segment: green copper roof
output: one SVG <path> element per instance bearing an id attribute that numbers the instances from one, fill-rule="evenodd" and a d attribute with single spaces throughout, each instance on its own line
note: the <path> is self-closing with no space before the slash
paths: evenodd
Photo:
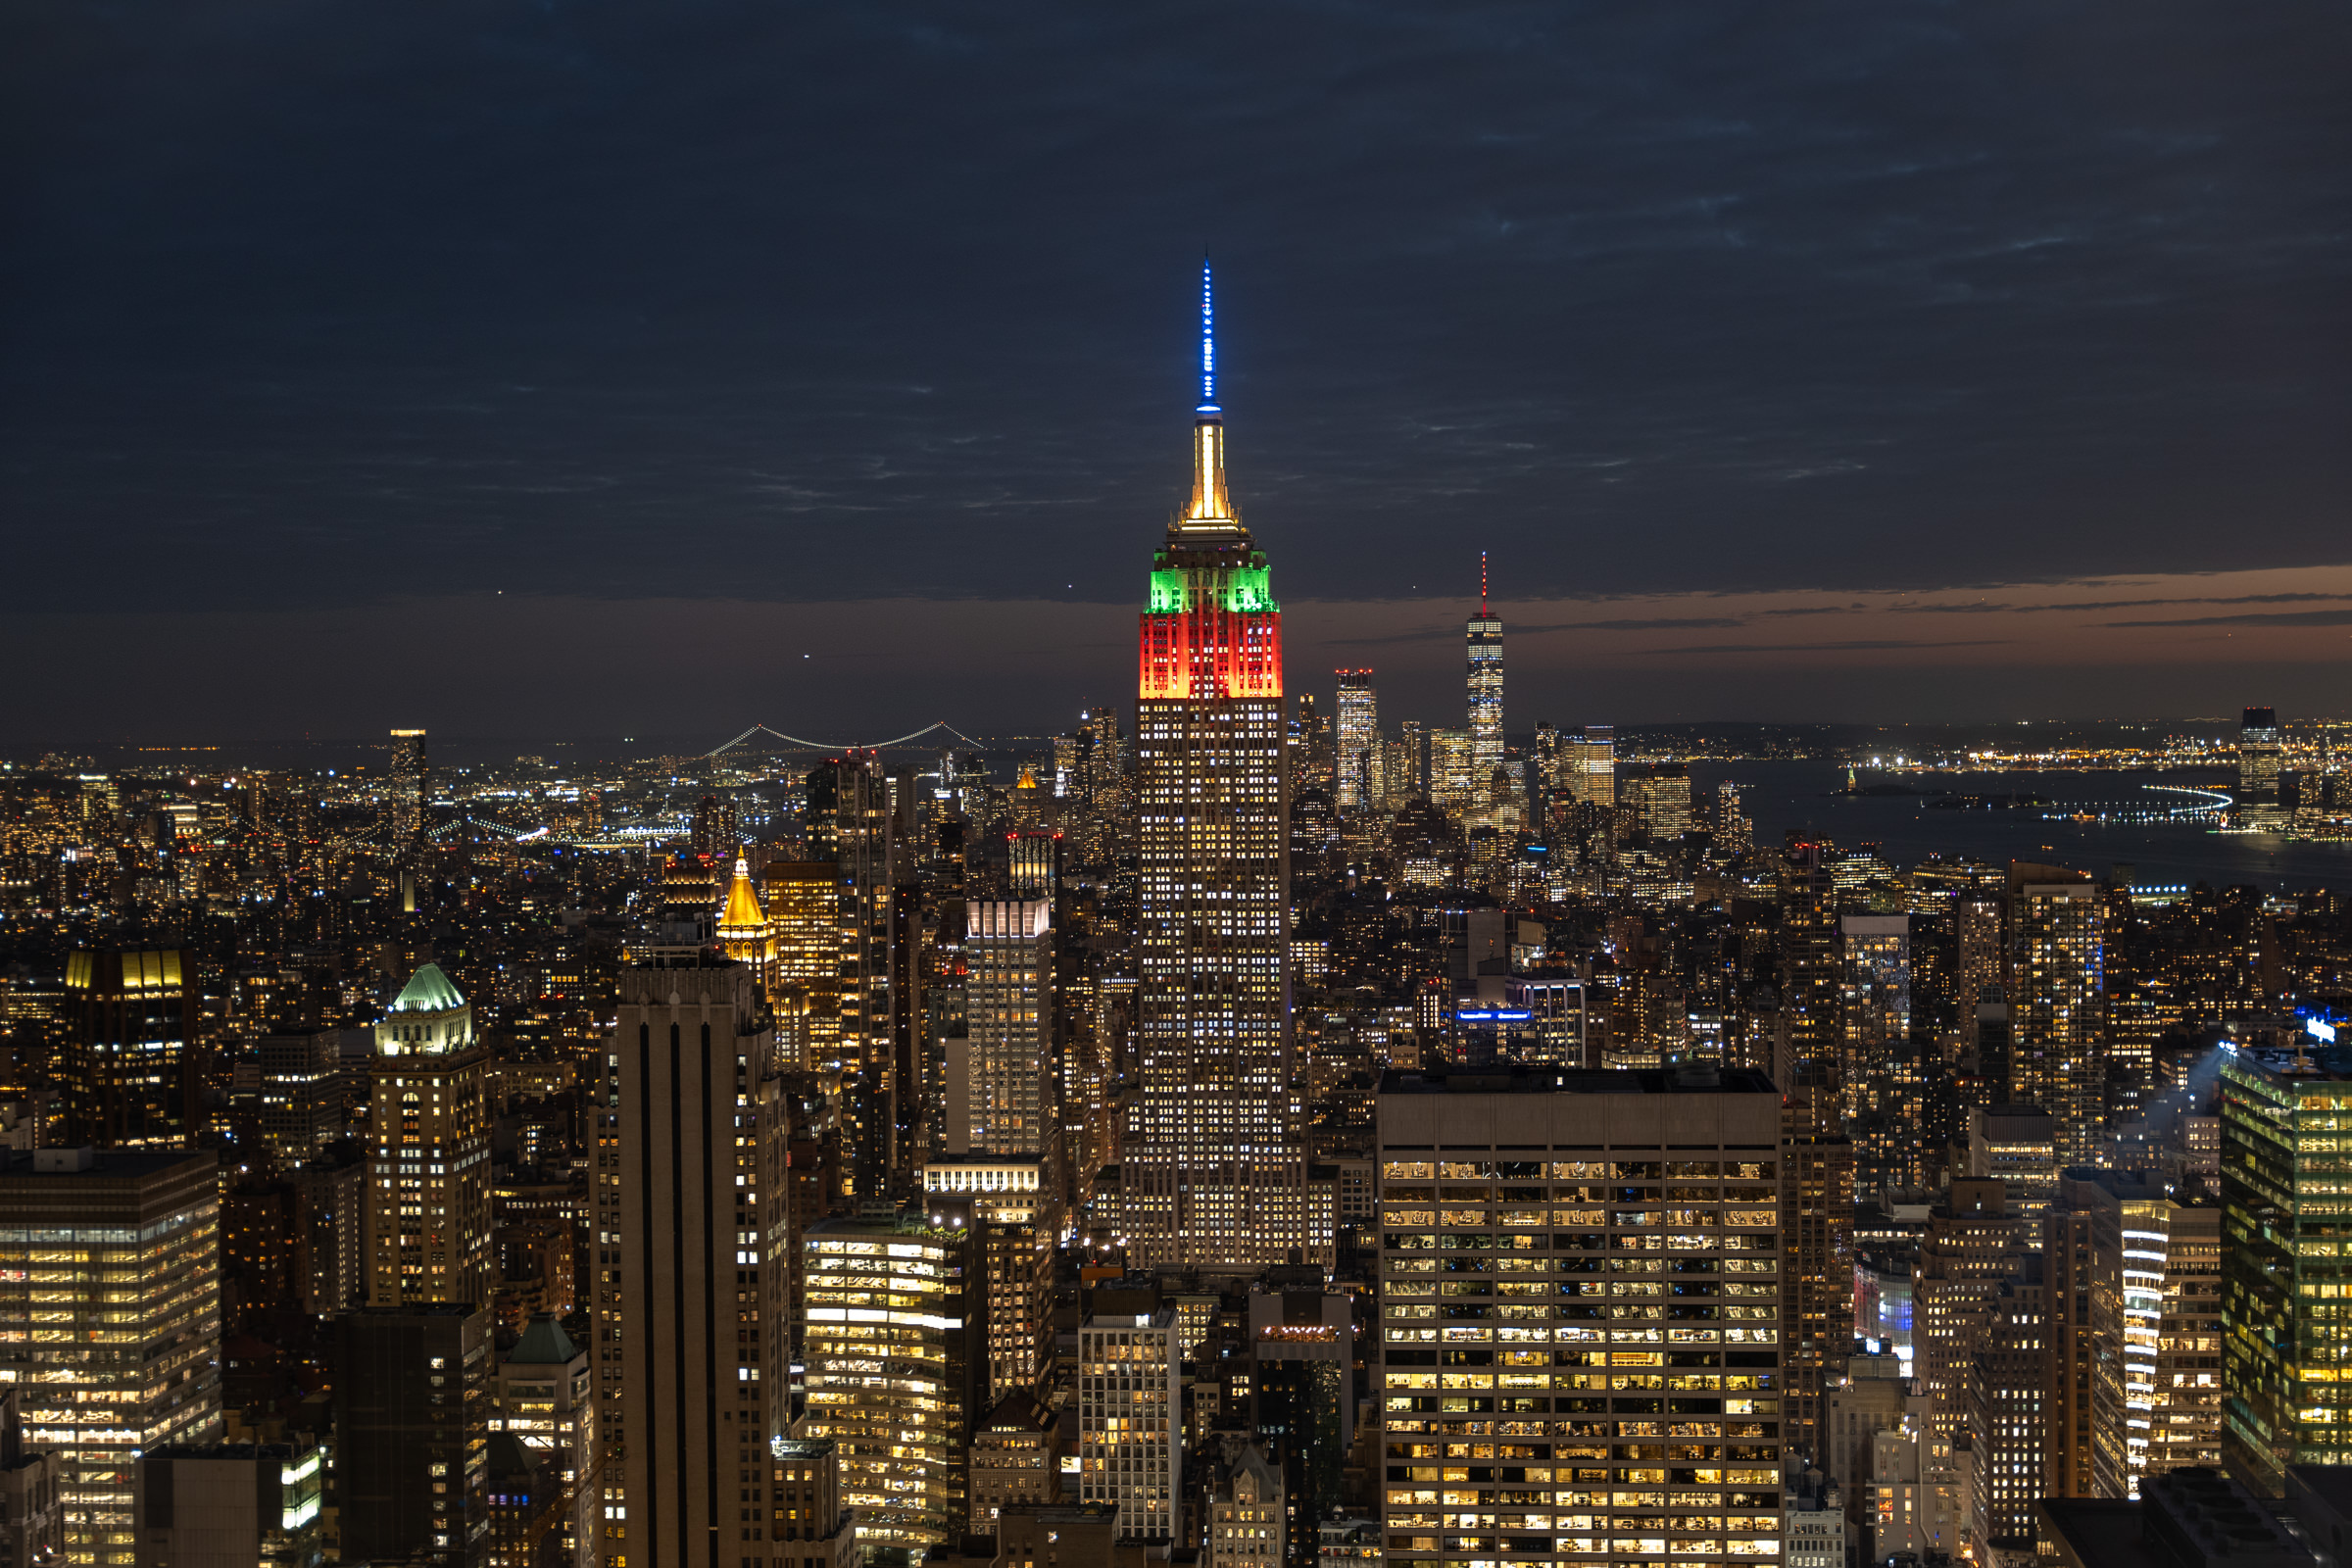
<path id="1" fill-rule="evenodd" d="M 416 971 L 392 1004 L 391 1011 L 446 1011 L 466 1006 L 466 1000 L 437 964 L 428 961 Z"/>
<path id="2" fill-rule="evenodd" d="M 508 1364 L 535 1364 L 560 1365 L 569 1362 L 578 1352 L 578 1348 L 552 1314 L 541 1313 L 534 1316 L 505 1359 Z"/>

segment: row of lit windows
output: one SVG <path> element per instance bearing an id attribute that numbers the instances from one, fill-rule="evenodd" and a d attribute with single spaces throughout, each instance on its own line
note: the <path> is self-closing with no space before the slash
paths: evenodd
<path id="1" fill-rule="evenodd" d="M 1682 1177 L 1715 1177 L 1749 1181 L 1775 1178 L 1777 1167 L 1775 1160 L 1720 1159 L 1716 1160 L 1573 1160 L 1479 1161 L 1390 1159 L 1383 1162 L 1380 1172 L 1385 1180 L 1542 1180 L 1546 1178 L 1562 1181 L 1654 1180 Z"/>

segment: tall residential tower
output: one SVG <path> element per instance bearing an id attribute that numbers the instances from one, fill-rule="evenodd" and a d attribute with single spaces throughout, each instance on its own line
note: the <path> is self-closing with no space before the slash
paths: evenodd
<path id="1" fill-rule="evenodd" d="M 1137 1037 L 1142 1086 L 1123 1159 L 1124 1209 L 1135 1258 L 1142 1264 L 1279 1262 L 1306 1231 L 1304 1162 L 1287 1071 L 1287 822 L 1280 612 L 1270 594 L 1267 563 L 1228 501 L 1220 409 L 1215 399 L 1209 282 L 1204 265 L 1201 301 L 1202 382 L 1194 440 L 1194 493 L 1154 555 L 1148 609 L 1141 617 L 1139 705 L 1140 977 Z"/>

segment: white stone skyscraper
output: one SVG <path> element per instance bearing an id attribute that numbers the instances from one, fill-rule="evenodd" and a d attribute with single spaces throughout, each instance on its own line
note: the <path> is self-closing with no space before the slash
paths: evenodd
<path id="1" fill-rule="evenodd" d="M 1143 1263 L 1243 1264 L 1282 1260 L 1308 1234 L 1304 1160 L 1288 1068 L 1288 801 L 1279 610 L 1270 594 L 1267 564 L 1227 499 L 1220 409 L 1215 401 L 1208 275 L 1202 269 L 1202 397 L 1196 414 L 1194 494 L 1154 554 L 1149 607 L 1141 619 L 1138 737 L 1140 966 L 1136 1038 L 1142 1078 L 1122 1155 L 1123 1214 L 1134 1259 Z"/>
<path id="2" fill-rule="evenodd" d="M 1079 1335 L 1079 1492 L 1082 1504 L 1108 1504 L 1117 1510 L 1117 1535 L 1124 1539 L 1164 1540 L 1177 1536 L 1183 1514 L 1182 1333 L 1176 1308 L 1163 1306 L 1153 1313 L 1096 1314 L 1081 1324 Z"/>

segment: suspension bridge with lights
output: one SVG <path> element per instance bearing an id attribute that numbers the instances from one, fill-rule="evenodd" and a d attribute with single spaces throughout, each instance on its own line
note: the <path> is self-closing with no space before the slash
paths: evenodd
<path id="1" fill-rule="evenodd" d="M 936 721 L 913 732 L 884 741 L 844 744 L 812 741 L 787 734 L 763 723 L 756 723 L 737 736 L 704 754 L 705 758 L 715 758 L 761 733 L 793 747 L 820 753 L 844 753 L 856 751 L 874 751 L 910 744 L 941 732 L 976 749 L 987 750 L 984 745 L 943 721 Z"/>

